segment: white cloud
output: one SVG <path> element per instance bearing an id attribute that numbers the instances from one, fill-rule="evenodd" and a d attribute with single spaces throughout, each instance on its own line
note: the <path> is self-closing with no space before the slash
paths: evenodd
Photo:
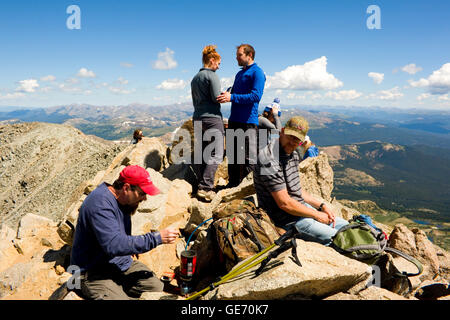
<path id="1" fill-rule="evenodd" d="M 324 96 L 338 100 L 353 100 L 358 98 L 362 96 L 362 93 L 355 90 L 342 90 L 338 92 L 329 92 Z"/>
<path id="2" fill-rule="evenodd" d="M 384 74 L 382 73 L 370 72 L 369 71 L 368 76 L 373 79 L 374 83 L 378 84 L 382 84 L 381 83 L 384 79 Z"/>
<path id="3" fill-rule="evenodd" d="M 388 90 L 383 90 L 379 91 L 375 94 L 370 94 L 369 97 L 372 98 L 391 101 L 396 100 L 404 96 L 405 95 L 398 90 L 401 89 L 397 86 L 393 88 Z"/>
<path id="4" fill-rule="evenodd" d="M 23 97 L 25 96 L 25 94 L 20 92 L 16 92 L 14 93 L 8 93 L 5 95 L 1 95 L 0 93 L 0 100 L 11 100 Z"/>
<path id="5" fill-rule="evenodd" d="M 45 82 L 52 82 L 56 80 L 56 77 L 52 75 L 48 75 L 39 79 L 42 81 Z"/>
<path id="6" fill-rule="evenodd" d="M 174 51 L 166 47 L 166 51 L 158 53 L 158 60 L 154 61 L 153 64 L 153 68 L 159 70 L 166 70 L 173 69 L 177 67 L 177 63 L 174 58 Z"/>
<path id="7" fill-rule="evenodd" d="M 70 78 L 68 79 L 67 80 L 66 78 L 65 83 L 70 84 L 77 84 L 81 81 L 79 79 L 75 78 Z"/>
<path id="8" fill-rule="evenodd" d="M 289 93 L 286 97 L 286 99 L 290 100 L 305 99 L 305 95 L 298 95 L 295 93 L 291 93 L 293 92 Z"/>
<path id="9" fill-rule="evenodd" d="M 52 92 L 54 88 L 52 87 L 42 87 L 40 90 L 40 92 L 47 93 L 51 92 L 51 90 Z"/>
<path id="10" fill-rule="evenodd" d="M 401 70 L 412 75 L 413 75 L 422 70 L 422 68 L 418 66 L 415 65 L 417 64 L 411 63 L 413 64 L 409 64 L 402 67 Z"/>
<path id="11" fill-rule="evenodd" d="M 439 96 L 438 100 L 441 101 L 450 101 L 450 96 L 449 98 L 448 94 L 444 94 L 444 95 Z"/>
<path id="12" fill-rule="evenodd" d="M 129 83 L 130 82 L 122 77 L 119 77 L 117 80 L 118 83 L 122 85 L 125 85 Z"/>
<path id="13" fill-rule="evenodd" d="M 428 99 L 431 95 L 428 93 L 422 93 L 424 94 L 420 94 L 419 97 L 418 95 L 416 99 L 419 101 L 421 101 L 425 99 Z"/>
<path id="14" fill-rule="evenodd" d="M 123 88 L 115 87 L 109 87 L 110 92 L 121 95 L 122 94 L 124 95 L 134 93 L 135 91 L 135 89 L 129 90 Z"/>
<path id="15" fill-rule="evenodd" d="M 428 78 L 422 78 L 417 81 L 409 80 L 409 84 L 413 87 L 427 87 L 431 94 L 445 94 L 450 92 L 450 63 L 445 63 L 439 70 L 435 70 Z"/>
<path id="16" fill-rule="evenodd" d="M 38 81 L 35 79 L 29 79 L 25 80 L 19 81 L 19 87 L 15 90 L 19 92 L 24 92 L 31 93 L 35 92 L 35 89 L 39 87 Z"/>
<path id="17" fill-rule="evenodd" d="M 321 99 L 323 98 L 321 94 L 317 93 L 315 93 L 311 94 L 308 98 L 308 99 L 315 100 Z"/>
<path id="18" fill-rule="evenodd" d="M 183 89 L 186 87 L 186 83 L 184 80 L 178 79 L 174 78 L 176 79 L 169 79 L 164 81 L 156 87 L 157 89 L 166 90 L 178 90 Z"/>
<path id="19" fill-rule="evenodd" d="M 92 71 L 85 68 L 81 68 L 78 73 L 77 76 L 83 78 L 95 78 L 96 76 L 96 74 Z"/>
<path id="20" fill-rule="evenodd" d="M 126 62 L 123 62 L 119 64 L 121 65 L 121 66 L 126 68 L 130 68 L 134 67 L 134 65 L 130 63 Z"/>
<path id="21" fill-rule="evenodd" d="M 427 79 L 421 78 L 420 80 L 416 81 L 412 80 L 408 80 L 408 81 L 412 88 L 413 87 L 427 87 L 429 85 L 429 81 Z"/>
<path id="22" fill-rule="evenodd" d="M 69 84 L 62 83 L 58 85 L 58 87 L 61 91 L 69 93 L 78 93 L 82 92 L 82 89 L 80 88 L 74 87 Z"/>
<path id="23" fill-rule="evenodd" d="M 336 79 L 334 75 L 328 73 L 326 69 L 327 65 L 327 58 L 324 56 L 312 61 L 307 62 L 303 65 L 292 65 L 281 71 L 276 73 L 272 76 L 267 76 L 266 89 L 280 89 L 303 90 L 319 90 L 326 89 L 331 90 L 343 86 L 343 84 L 340 80 Z"/>

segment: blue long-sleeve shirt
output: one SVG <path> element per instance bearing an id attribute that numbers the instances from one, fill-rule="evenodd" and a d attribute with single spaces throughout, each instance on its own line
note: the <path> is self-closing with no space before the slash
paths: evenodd
<path id="1" fill-rule="evenodd" d="M 266 78 L 266 77 L 262 69 L 255 63 L 243 69 L 237 73 L 232 89 L 231 100 L 231 113 L 229 121 L 244 123 L 258 124 L 258 106 L 263 94 Z"/>
<path id="2" fill-rule="evenodd" d="M 317 147 L 314 145 L 310 146 L 312 147 L 307 148 L 309 149 L 305 152 L 303 159 L 304 160 L 309 157 L 317 157 L 319 155 L 319 151 Z"/>
<path id="3" fill-rule="evenodd" d="M 131 254 L 137 254 L 144 253 L 156 247 L 162 243 L 161 235 L 157 232 L 149 233 L 138 236 L 131 236 L 131 216 L 121 210 L 123 210 L 113 194 L 108 188 L 107 184 L 103 183 L 87 196 L 80 209 L 78 220 L 75 232 L 71 256 L 71 265 L 76 265 L 80 268 L 81 272 L 86 271 L 95 267 L 110 264 L 115 265 L 120 271 L 126 271 L 131 265 L 132 261 Z"/>

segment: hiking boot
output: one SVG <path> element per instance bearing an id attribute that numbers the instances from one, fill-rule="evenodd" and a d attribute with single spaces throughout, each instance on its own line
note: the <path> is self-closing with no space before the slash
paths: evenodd
<path id="1" fill-rule="evenodd" d="M 208 190 L 203 190 L 199 189 L 197 193 L 197 197 L 204 200 L 208 202 L 211 202 L 212 200 L 216 195 L 216 193 L 215 192 L 211 190 L 207 191 Z"/>

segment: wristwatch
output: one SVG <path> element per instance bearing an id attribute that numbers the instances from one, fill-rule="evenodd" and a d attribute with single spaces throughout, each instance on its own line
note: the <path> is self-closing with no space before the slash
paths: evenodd
<path id="1" fill-rule="evenodd" d="M 321 211 L 322 211 L 325 204 L 326 203 L 321 203 L 318 209 L 316 210 Z"/>

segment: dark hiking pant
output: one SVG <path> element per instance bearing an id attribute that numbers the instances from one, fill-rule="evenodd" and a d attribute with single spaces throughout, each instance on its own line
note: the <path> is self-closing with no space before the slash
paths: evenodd
<path id="1" fill-rule="evenodd" d="M 202 153 L 201 162 L 199 154 L 194 156 L 194 166 L 196 174 L 198 178 L 198 189 L 208 191 L 212 190 L 214 187 L 214 182 L 215 174 L 219 165 L 223 161 L 224 147 L 224 126 L 222 118 L 210 117 L 204 117 L 200 119 L 194 119 L 194 124 L 197 120 L 201 124 L 202 134 L 202 147 L 201 149 Z M 197 153 L 197 150 L 193 151 Z"/>
<path id="2" fill-rule="evenodd" d="M 239 123 L 230 121 L 228 125 L 227 134 L 227 140 L 226 145 L 227 145 L 228 169 L 229 182 L 228 187 L 234 187 L 240 184 L 245 177 L 256 168 L 258 151 L 257 152 L 258 138 L 258 129 L 257 125 L 253 124 Z M 243 131 L 244 136 L 241 135 Z"/>
<path id="3" fill-rule="evenodd" d="M 81 276 L 81 291 L 85 299 L 104 300 L 133 300 L 138 299 L 143 292 L 161 292 L 163 289 L 163 284 L 149 268 L 144 264 L 138 261 L 134 261 L 129 269 L 123 272 L 117 270 L 113 270 L 112 267 L 99 268 L 94 270 L 90 270 Z"/>

